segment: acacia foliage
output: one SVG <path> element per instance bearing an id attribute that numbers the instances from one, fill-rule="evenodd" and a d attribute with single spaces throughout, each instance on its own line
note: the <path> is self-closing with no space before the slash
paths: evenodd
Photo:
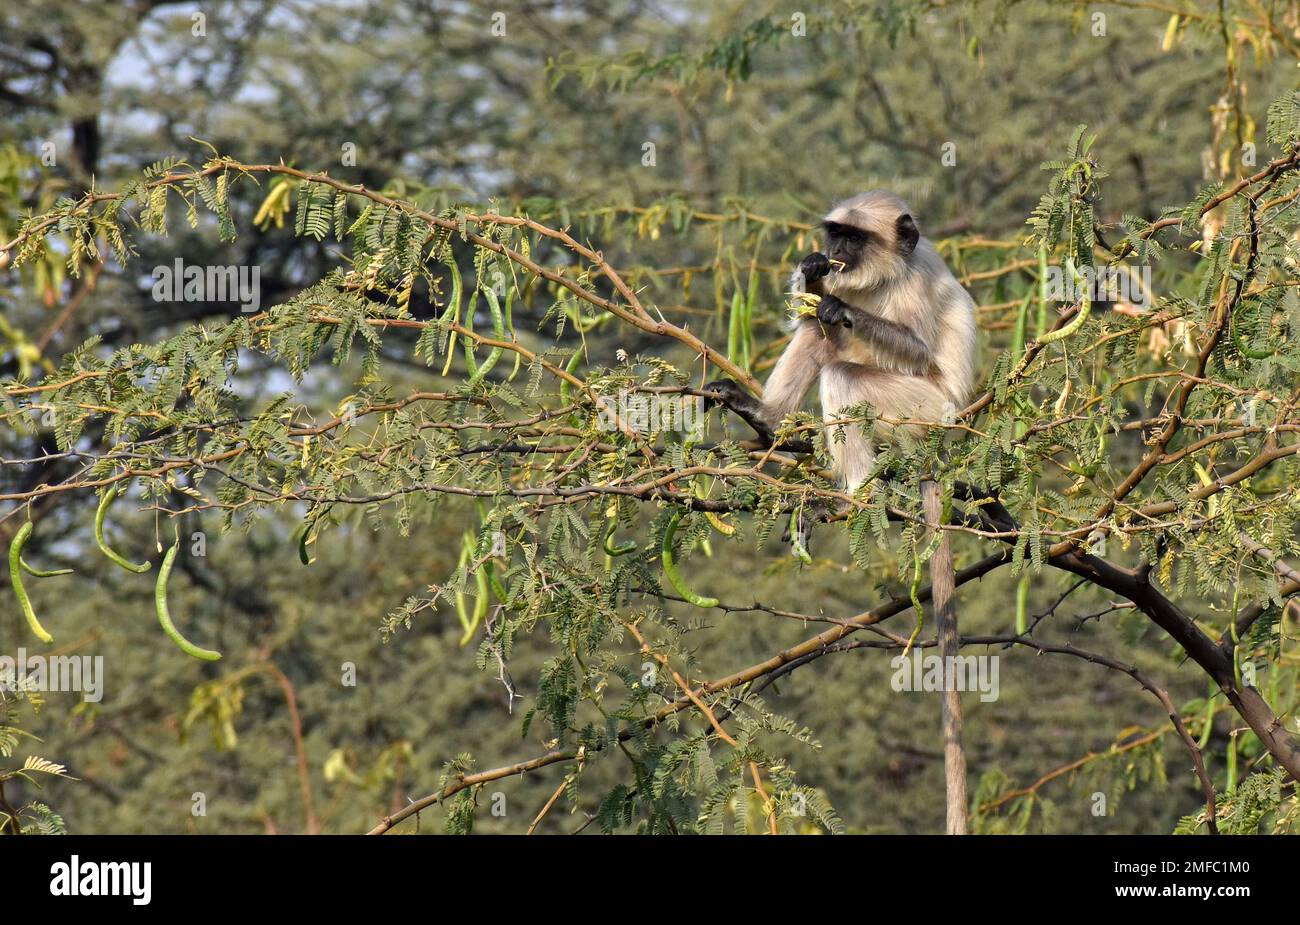
<path id="1" fill-rule="evenodd" d="M 580 208 L 532 196 L 513 206 L 471 208 L 393 184 L 376 193 L 276 165 L 259 168 L 218 156 L 196 166 L 165 160 L 106 199 L 65 201 L 27 223 L 15 262 L 83 272 L 104 260 L 129 269 L 133 248 L 185 223 L 215 240 L 254 233 L 237 197 L 255 195 L 300 238 L 329 243 L 337 268 L 265 314 L 206 324 L 127 348 L 88 343 L 43 379 L 28 371 L 6 387 L 8 422 L 37 436 L 52 432 L 79 468 L 56 486 L 18 491 L 9 500 L 65 499 L 119 484 L 173 514 L 213 509 L 245 529 L 274 508 L 294 513 L 307 559 L 360 517 L 418 539 L 424 526 L 448 513 L 475 519 L 455 570 L 405 602 L 394 601 L 383 631 L 401 635 L 424 621 L 459 619 L 483 669 L 508 681 L 512 647 L 527 632 L 554 650 L 524 711 L 529 730 L 543 729 L 573 803 L 597 761 L 626 779 L 598 795 L 600 824 L 669 832 L 730 826 L 837 829 L 833 810 L 792 772 L 813 734 L 771 712 L 758 690 L 775 671 L 743 668 L 701 694 L 733 743 L 684 694 L 658 657 L 698 688 L 689 633 L 702 617 L 664 577 L 663 544 L 671 525 L 692 593 L 710 593 L 702 558 L 762 542 L 790 510 L 818 499 L 843 502 L 811 457 L 747 445 L 714 420 L 706 437 L 620 431 L 595 397 L 705 383 L 716 371 L 761 377 L 779 346 L 780 276 L 812 241 L 803 219 L 760 216 L 741 203 L 701 212 L 685 197 Z M 1189 202 L 1155 216 L 1107 219 L 1105 154 L 1084 131 L 1060 137 L 1025 241 L 949 240 L 943 252 L 965 279 L 998 279 L 985 311 L 988 397 L 917 444 L 891 448 L 881 459 L 892 476 L 853 504 L 841 524 L 856 562 L 883 590 L 859 606 L 909 599 L 931 551 L 918 522 L 917 479 L 937 474 L 949 498 L 968 483 L 998 495 L 1014 526 L 969 522 L 958 531 L 967 555 L 1007 555 L 1006 567 L 1035 582 L 1078 546 L 1140 569 L 1190 609 L 1205 634 L 1229 637 L 1230 687 L 1258 685 L 1279 717 L 1289 715 L 1295 693 L 1282 600 L 1292 592 L 1270 563 L 1293 552 L 1293 402 L 1295 95 L 1275 103 L 1268 124 L 1274 166 L 1238 188 L 1235 166 Z M 1154 266 L 1158 299 L 1144 315 L 1093 313 L 1066 338 L 1048 345 L 1035 340 L 1057 320 L 1037 290 L 1044 270 L 1069 258 L 1079 265 Z M 771 26 L 748 28 L 718 49 L 668 60 L 679 79 L 720 68 L 729 81 L 752 79 L 751 48 L 785 35 Z M 706 268 L 604 264 L 608 242 L 669 240 L 707 259 Z M 443 782 L 452 830 L 468 830 L 484 778 L 467 756 L 451 763 Z M 1259 804 L 1275 812 L 1283 792 L 1262 777 L 1221 816 L 1221 828 L 1247 830 Z M 305 382 L 324 363 L 335 363 L 353 384 L 337 403 L 313 403 Z M 1221 696 L 1178 706 L 1196 733 L 1210 730 Z M 285 393 L 269 401 L 248 397 L 249 376 L 284 372 Z M 1230 754 L 1269 764 L 1269 750 L 1244 727 Z M 395 392 L 413 358 L 437 384 Z M 1019 799 L 1016 814 L 982 821 L 1014 830 L 1035 804 Z M 990 779 L 976 807 L 992 806 L 1013 790 Z M 790 438 L 823 440 L 807 416 L 791 421 Z M 194 712 L 214 700 L 227 726 L 230 708 L 205 687 Z M 812 637 L 806 655 L 831 651 L 834 643 Z"/>
<path id="2" fill-rule="evenodd" d="M 1140 265 L 1162 261 L 1183 232 L 1216 210 L 1223 222 L 1176 284 L 1144 313 L 1095 313 L 1061 341 L 1015 341 L 993 360 L 984 396 L 918 441 L 889 445 L 873 489 L 845 499 L 818 466 L 825 437 L 797 416 L 783 436 L 817 443 L 813 458 L 676 430 L 630 426 L 611 396 L 680 394 L 710 377 L 706 364 L 746 380 L 751 359 L 734 335 L 725 351 L 660 318 L 593 246 L 537 217 L 453 207 L 436 212 L 318 174 L 215 157 L 195 168 L 175 159 L 155 165 L 115 194 L 91 193 L 26 222 L 12 251 L 18 264 L 47 258 L 57 229 L 72 274 L 94 261 L 130 262 L 134 234 L 164 235 L 174 215 L 224 238 L 240 233 L 230 206 L 231 187 L 262 176 L 289 185 L 295 234 L 343 244 L 347 261 L 282 305 L 106 353 L 92 339 L 41 380 L 7 384 L 5 418 L 16 429 L 52 420 L 59 447 L 84 461 L 74 476 L 30 495 L 127 487 L 171 512 L 220 509 L 228 527 L 282 506 L 302 512 L 302 537 L 319 546 L 348 507 L 407 535 L 415 520 L 466 497 L 484 501 L 457 571 L 392 609 L 384 631 L 400 634 L 422 615 L 455 607 L 484 669 L 506 667 L 517 635 L 544 629 L 554 646 L 523 724 L 544 723 L 575 787 L 585 765 L 618 750 L 632 758 L 629 779 L 604 797 L 598 817 L 608 829 L 638 819 L 651 830 L 718 829 L 730 824 L 839 827 L 833 809 L 795 777 L 793 759 L 814 734 L 772 710 L 745 680 L 708 689 L 707 722 L 691 721 L 689 654 L 676 645 L 688 613 L 654 606 L 650 597 L 679 598 L 663 576 L 664 538 L 672 520 L 679 556 L 707 544 L 725 561 L 727 544 L 762 541 L 790 511 L 817 501 L 848 504 L 841 524 L 860 567 L 870 568 L 873 550 L 906 547 L 893 580 L 915 587 L 929 551 L 915 487 L 922 477 L 937 477 L 949 502 L 963 482 L 995 494 L 1012 519 L 953 525 L 1019 570 L 1039 571 L 1066 551 L 1108 544 L 1173 595 L 1231 596 L 1230 624 L 1249 602 L 1263 609 L 1233 650 L 1234 666 L 1257 661 L 1281 710 L 1295 693 L 1279 630 L 1282 598 L 1274 569 L 1243 555 L 1243 537 L 1281 557 L 1294 551 L 1294 329 L 1294 199 L 1300 194 L 1297 107 L 1291 97 L 1273 105 L 1268 133 L 1279 157 L 1246 181 L 1210 185 L 1192 202 L 1150 222 L 1127 217 L 1102 246 L 1094 206 L 1105 176 L 1081 127 L 1055 162 L 1023 247 L 1053 263 Z M 238 398 L 239 371 L 253 358 L 273 364 L 298 383 L 322 360 L 354 370 L 353 392 L 332 411 L 309 408 L 288 389 L 250 414 Z M 559 345 L 561 334 L 619 324 L 663 339 L 663 352 L 602 361 Z M 386 345 L 394 341 L 447 378 L 445 390 L 393 394 L 385 375 Z M 452 785 L 451 828 L 469 828 L 476 788 Z M 540 331 L 517 330 L 513 307 L 540 304 Z M 652 669 L 645 675 L 626 645 L 641 634 Z M 656 216 L 670 234 L 692 231 L 669 207 Z M 610 546 L 610 536 L 626 526 L 638 538 L 632 551 Z M 1039 296 L 1031 279 L 1019 310 L 1018 332 Z M 411 310 L 417 287 L 426 294 L 424 318 Z M 1153 331 L 1178 334 L 1152 350 Z M 462 761 L 447 780 L 466 780 Z"/>

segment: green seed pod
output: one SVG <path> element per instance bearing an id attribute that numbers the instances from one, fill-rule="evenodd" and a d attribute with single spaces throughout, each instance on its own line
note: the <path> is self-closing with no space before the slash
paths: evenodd
<path id="1" fill-rule="evenodd" d="M 155 601 L 158 620 L 167 636 L 185 653 L 195 658 L 210 661 L 220 660 L 223 656 L 220 652 L 199 647 L 185 639 L 178 631 L 171 619 L 167 602 L 167 583 L 180 545 L 179 537 L 176 542 L 167 552 L 158 573 L 155 594 Z"/>
<path id="2" fill-rule="evenodd" d="M 1207 748 L 1211 736 L 1213 732 L 1213 724 L 1215 708 L 1214 701 L 1214 689 L 1212 685 L 1210 690 L 1205 698 L 1206 704 L 1205 712 L 1203 718 L 1203 724 L 1202 733 L 1198 741 L 1198 746 L 1202 749 Z"/>
<path id="3" fill-rule="evenodd" d="M 1026 572 L 1021 576 L 1016 593 L 1015 630 L 1017 635 L 1024 635 L 1028 629 L 1027 606 L 1030 574 Z"/>
<path id="4" fill-rule="evenodd" d="M 11 542 L 9 553 L 9 569 L 11 585 L 20 607 L 33 633 L 44 643 L 51 644 L 54 640 L 43 627 L 36 616 L 22 582 L 21 551 L 33 530 L 33 524 L 29 521 L 20 529 Z"/>
<path id="5" fill-rule="evenodd" d="M 477 594 L 474 611 L 467 627 L 460 640 L 460 646 L 464 647 L 472 640 L 478 628 L 486 617 L 489 605 L 489 583 L 486 567 L 481 567 L 477 572 L 475 577 Z"/>
<path id="6" fill-rule="evenodd" d="M 662 564 L 665 575 L 674 589 L 688 602 L 701 608 L 712 608 L 718 606 L 719 602 L 717 598 L 700 596 L 690 589 L 678 573 L 673 556 L 673 542 L 678 524 L 682 513 L 680 509 L 675 509 L 670 518 L 665 530 L 661 553 Z"/>
<path id="7" fill-rule="evenodd" d="M 304 529 L 299 541 L 298 548 L 298 552 L 300 560 L 303 565 L 309 565 L 313 563 L 307 548 L 310 537 L 310 531 L 309 526 L 304 525 Z"/>
<path id="8" fill-rule="evenodd" d="M 908 640 L 903 652 L 904 658 L 909 654 L 924 625 L 924 611 L 919 597 L 919 593 L 923 571 L 920 551 L 917 542 L 913 541 L 913 575 L 909 590 L 909 597 L 916 614 L 916 624 Z"/>
<path id="9" fill-rule="evenodd" d="M 493 592 L 503 604 L 510 605 L 510 596 L 507 589 L 498 576 L 493 563 L 489 561 L 484 564 L 484 569 L 486 573 Z"/>
<path id="10" fill-rule="evenodd" d="M 1081 295 L 1080 307 L 1075 317 L 1063 327 L 1055 331 L 1051 331 L 1041 334 L 1038 338 L 1040 345 L 1064 339 L 1074 333 L 1085 323 L 1089 316 L 1092 308 L 1091 294 L 1081 273 L 1079 273 L 1071 259 L 1065 258 L 1065 269 L 1072 277 Z"/>
<path id="11" fill-rule="evenodd" d="M 495 339 L 502 340 L 506 337 L 505 323 L 500 304 L 494 291 L 490 289 L 484 289 L 483 293 L 488 304 L 493 323 L 493 334 Z M 482 365 L 472 370 L 470 380 L 471 384 L 481 381 L 496 364 L 504 352 L 504 347 L 492 347 Z M 466 348 L 467 352 L 467 361 L 472 364 L 472 347 L 467 340 Z"/>
<path id="12" fill-rule="evenodd" d="M 1048 264 L 1046 247 L 1040 245 L 1037 256 L 1038 260 L 1036 322 L 1036 335 L 1041 335 L 1048 330 L 1048 307 L 1047 292 L 1048 288 L 1047 271 Z"/>
<path id="13" fill-rule="evenodd" d="M 467 635 L 470 631 L 471 620 L 464 592 L 457 590 L 454 594 L 454 601 L 459 621 Z M 462 538 L 462 547 L 458 562 L 458 569 L 466 567 L 470 558 L 472 546 L 467 532 Z"/>
<path id="14" fill-rule="evenodd" d="M 447 262 L 450 271 L 452 288 L 447 306 L 442 317 L 443 322 L 450 324 L 459 323 L 463 285 L 461 276 L 453 255 L 449 252 Z M 455 336 L 453 332 L 448 338 L 446 359 L 441 373 L 445 378 L 449 373 L 454 355 Z"/>
<path id="15" fill-rule="evenodd" d="M 478 366 L 474 356 L 474 351 L 476 343 L 472 337 L 466 335 L 461 338 L 467 370 L 470 380 L 474 382 L 478 377 Z M 471 333 L 474 329 L 474 320 L 477 308 L 479 290 L 475 290 L 470 296 L 463 326 Z"/>
<path id="16" fill-rule="evenodd" d="M 574 375 L 581 361 L 584 349 L 581 345 L 575 352 L 566 365 L 564 371 L 571 375 Z M 562 378 L 560 381 L 560 390 L 559 395 L 561 408 L 567 406 L 569 402 L 570 390 L 571 386 L 568 380 Z"/>
<path id="17" fill-rule="evenodd" d="M 152 567 L 152 563 L 148 561 L 138 565 L 130 562 L 107 545 L 104 534 L 104 522 L 107 510 L 117 494 L 117 486 L 113 485 L 102 497 L 95 516 L 94 531 L 96 542 L 102 552 L 112 561 L 126 570 L 139 574 L 147 573 Z"/>
<path id="18" fill-rule="evenodd" d="M 1251 359 L 1263 359 L 1268 358 L 1276 354 L 1280 348 L 1280 341 L 1276 342 L 1272 348 L 1255 348 L 1251 346 L 1247 337 L 1243 335 L 1240 325 L 1235 315 L 1230 320 L 1230 324 L 1233 338 L 1238 351 L 1244 356 Z"/>
<path id="19" fill-rule="evenodd" d="M 603 539 L 603 547 L 606 554 L 612 557 L 617 557 L 634 552 L 638 548 L 636 542 L 629 540 L 616 545 L 611 542 L 614 533 L 617 527 L 617 516 L 610 516 Z"/>
<path id="20" fill-rule="evenodd" d="M 74 569 L 68 568 L 49 570 L 40 570 L 33 567 L 24 559 L 20 559 L 20 565 L 22 569 L 32 576 L 38 578 L 43 578 L 56 577 L 73 573 Z"/>

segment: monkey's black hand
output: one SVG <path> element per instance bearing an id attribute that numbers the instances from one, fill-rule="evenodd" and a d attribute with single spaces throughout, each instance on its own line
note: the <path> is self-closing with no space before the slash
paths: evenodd
<path id="1" fill-rule="evenodd" d="M 831 269 L 831 264 L 826 255 L 820 252 L 814 252 L 804 257 L 799 266 L 799 271 L 804 277 L 805 285 L 810 285 L 828 275 Z"/>
<path id="2" fill-rule="evenodd" d="M 817 320 L 826 326 L 836 326 L 853 327 L 848 306 L 842 300 L 830 295 L 824 295 L 818 305 L 816 313 Z"/>
<path id="3" fill-rule="evenodd" d="M 706 410 L 716 404 L 720 404 L 731 409 L 738 404 L 743 404 L 743 399 L 750 397 L 739 384 L 731 380 L 721 379 L 709 383 L 702 387 L 702 391 L 716 393 L 716 397 L 704 397 L 703 402 Z"/>

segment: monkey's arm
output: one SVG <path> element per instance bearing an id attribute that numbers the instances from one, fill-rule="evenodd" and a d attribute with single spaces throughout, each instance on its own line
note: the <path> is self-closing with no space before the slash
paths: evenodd
<path id="1" fill-rule="evenodd" d="M 910 328 L 853 306 L 834 296 L 824 296 L 818 311 L 818 317 L 823 323 L 842 324 L 853 329 L 856 335 L 868 341 L 906 366 L 916 375 L 927 375 L 934 370 L 933 352 L 928 344 L 913 332 Z"/>
<path id="2" fill-rule="evenodd" d="M 719 401 L 747 422 L 764 439 L 770 443 L 774 438 L 772 426 L 801 406 L 804 398 L 823 366 L 831 359 L 834 349 L 816 321 L 802 320 L 765 385 L 764 400 L 756 399 L 736 383 L 729 380 L 720 380 L 705 386 L 706 390 L 718 392 Z"/>
<path id="3" fill-rule="evenodd" d="M 929 346 L 907 327 L 866 312 L 860 312 L 860 319 L 855 319 L 855 329 L 866 339 L 871 341 L 903 362 L 910 365 L 918 375 L 928 375 L 934 367 L 933 354 Z"/>

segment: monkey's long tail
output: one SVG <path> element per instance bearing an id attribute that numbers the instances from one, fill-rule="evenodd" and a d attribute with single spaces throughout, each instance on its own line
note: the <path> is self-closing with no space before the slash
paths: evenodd
<path id="1" fill-rule="evenodd" d="M 967 834 L 967 776 L 965 755 L 962 743 L 962 715 L 952 667 L 959 654 L 959 642 L 955 603 L 955 578 L 953 557 L 948 531 L 941 531 L 938 546 L 930 561 L 932 598 L 939 654 L 944 668 L 944 682 L 941 703 L 946 789 L 946 830 L 948 834 Z M 940 485 L 931 479 L 921 482 L 922 501 L 926 519 L 933 529 L 939 529 L 944 519 Z"/>

